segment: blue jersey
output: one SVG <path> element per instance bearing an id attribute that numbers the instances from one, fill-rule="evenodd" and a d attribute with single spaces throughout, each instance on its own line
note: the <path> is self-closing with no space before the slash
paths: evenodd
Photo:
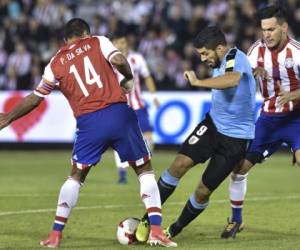
<path id="1" fill-rule="evenodd" d="M 214 69 L 213 73 L 213 77 L 223 76 L 227 72 L 239 72 L 241 75 L 241 80 L 237 86 L 225 89 L 212 89 L 212 106 L 210 111 L 210 115 L 218 131 L 223 134 L 232 137 L 244 139 L 254 139 L 255 117 L 254 115 L 255 111 L 255 103 L 256 83 L 252 73 L 251 67 L 246 55 L 241 51 L 236 48 L 231 48 L 224 57 L 219 68 Z"/>

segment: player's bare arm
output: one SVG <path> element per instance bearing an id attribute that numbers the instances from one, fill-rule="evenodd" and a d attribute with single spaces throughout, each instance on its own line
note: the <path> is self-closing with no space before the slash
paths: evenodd
<path id="1" fill-rule="evenodd" d="M 300 91 L 299 89 L 294 91 L 289 92 L 285 91 L 282 89 L 281 89 L 278 95 L 279 95 L 278 103 L 281 107 L 282 106 L 287 103 L 291 101 L 298 100 L 300 100 Z"/>
<path id="2" fill-rule="evenodd" d="M 11 112 L 4 114 L 5 113 L 0 114 L 0 130 L 4 128 L 10 124 L 10 123 L 27 114 L 37 107 L 41 102 L 44 98 L 38 96 L 33 93 L 31 93 L 31 94 L 25 97 Z"/>
<path id="3" fill-rule="evenodd" d="M 185 71 L 184 73 L 184 77 L 189 81 L 192 86 L 198 87 L 202 87 L 216 89 L 224 89 L 234 87 L 238 85 L 241 78 L 241 74 L 238 72 L 227 72 L 223 75 L 218 77 L 203 79 L 205 80 L 201 80 L 197 78 L 194 71 Z"/>
<path id="4" fill-rule="evenodd" d="M 120 83 L 121 87 L 123 88 L 125 92 L 129 92 L 132 90 L 133 86 L 133 80 L 132 82 L 133 77 L 130 66 L 126 58 L 121 54 L 116 54 L 111 60 L 112 65 L 117 68 L 118 71 L 125 77 Z"/>
<path id="5" fill-rule="evenodd" d="M 153 101 L 154 105 L 158 108 L 160 106 L 160 102 L 159 101 L 155 95 L 156 91 L 156 87 L 153 79 L 151 76 L 149 76 L 145 78 L 145 83 L 147 87 L 147 88 L 153 96 Z"/>

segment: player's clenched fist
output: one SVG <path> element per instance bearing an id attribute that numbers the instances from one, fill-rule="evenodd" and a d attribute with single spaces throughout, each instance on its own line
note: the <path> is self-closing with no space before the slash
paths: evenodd
<path id="1" fill-rule="evenodd" d="M 195 84 L 197 80 L 197 79 L 196 75 L 194 71 L 185 71 L 184 74 L 185 79 L 189 81 L 193 87 L 194 85 L 195 87 Z"/>

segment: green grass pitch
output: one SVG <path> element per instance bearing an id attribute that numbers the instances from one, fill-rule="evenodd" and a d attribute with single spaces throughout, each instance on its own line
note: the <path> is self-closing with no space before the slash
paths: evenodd
<path id="1" fill-rule="evenodd" d="M 291 166 L 291 154 L 277 154 L 263 164 L 257 167 L 250 174 L 248 180 L 248 192 L 244 210 L 245 230 L 234 239 L 226 240 L 220 239 L 220 235 L 226 222 L 226 218 L 230 215 L 230 208 L 228 200 L 228 181 L 226 180 L 213 195 L 208 209 L 194 221 L 175 239 L 179 246 L 178 249 L 269 249 L 278 249 L 291 250 L 300 249 L 300 168 Z M 39 241 L 45 238 L 52 226 L 59 189 L 69 173 L 70 165 L 70 151 L 0 151 L 0 249 L 41 249 Z M 130 216 L 139 217 L 143 214 L 144 209 L 139 197 L 139 185 L 134 173 L 130 168 L 129 175 L 129 183 L 125 185 L 117 185 L 117 170 L 114 165 L 113 155 L 110 151 L 105 154 L 101 163 L 91 171 L 81 191 L 79 202 L 73 212 L 65 229 L 61 249 L 142 249 L 151 247 L 145 245 L 125 246 L 120 246 L 115 237 L 118 223 L 123 219 Z M 178 216 L 187 199 L 194 190 L 205 166 L 196 166 L 182 180 L 174 194 L 166 203 L 163 208 L 163 223 L 166 227 Z M 162 172 L 174 159 L 176 152 L 172 151 L 155 151 L 153 158 L 153 165 L 157 178 Z"/>

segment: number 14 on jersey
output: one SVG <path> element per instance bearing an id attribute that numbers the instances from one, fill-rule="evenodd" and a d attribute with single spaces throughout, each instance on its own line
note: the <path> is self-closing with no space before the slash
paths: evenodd
<path id="1" fill-rule="evenodd" d="M 93 65 L 90 60 L 88 56 L 85 56 L 83 59 L 84 72 L 85 78 L 85 83 L 89 85 L 95 84 L 96 83 L 99 88 L 102 88 L 103 86 L 102 81 L 101 83 L 100 75 L 97 74 Z M 80 76 L 76 67 L 73 63 L 70 67 L 69 73 L 72 74 L 70 73 L 74 74 L 74 76 L 79 86 L 83 93 L 85 97 L 89 96 L 89 93 L 81 77 Z"/>

